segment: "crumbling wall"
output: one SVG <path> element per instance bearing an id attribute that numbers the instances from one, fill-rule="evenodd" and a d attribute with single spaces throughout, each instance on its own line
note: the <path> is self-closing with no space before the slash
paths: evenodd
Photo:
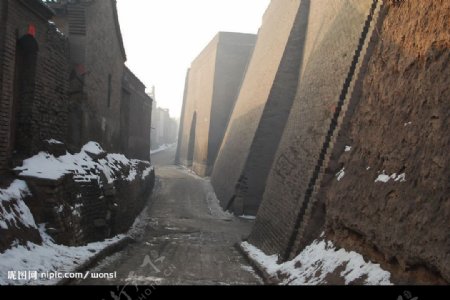
<path id="1" fill-rule="evenodd" d="M 362 79 L 360 95 L 346 129 L 342 131 L 338 142 L 341 146 L 336 149 L 330 167 L 333 173 L 344 170 L 339 181 L 335 179 L 325 185 L 325 191 L 327 231 L 339 245 L 358 249 L 368 257 L 387 266 L 399 282 L 450 282 L 450 242 L 449 238 L 450 202 L 449 138 L 450 102 L 450 33 L 449 29 L 450 3 L 444 0 L 432 1 L 407 0 L 388 2 L 385 10 L 386 16 L 380 30 L 379 40 L 373 52 L 367 70 Z M 342 145 L 352 146 L 347 153 Z"/>
<path id="2" fill-rule="evenodd" d="M 0 251 L 1 252 L 9 248 L 12 245 L 26 245 L 28 241 L 35 243 L 41 243 L 42 241 L 41 237 L 33 217 L 29 209 L 25 203 L 27 197 L 31 196 L 29 189 L 25 182 L 20 180 L 14 180 L 8 182 L 5 187 L 0 186 Z"/>
<path id="3" fill-rule="evenodd" d="M 54 143 L 48 150 L 26 160 L 21 167 L 16 168 L 17 175 L 28 184 L 30 191 L 30 197 L 25 200 L 35 219 L 37 224 L 45 224 L 47 233 L 58 243 L 73 246 L 101 240 L 127 231 L 143 208 L 154 186 L 155 175 L 152 167 L 149 162 L 138 160 L 129 160 L 125 156 L 117 154 L 107 154 L 95 143 L 90 143 L 83 148 L 80 153 L 60 155 L 65 146 L 60 143 Z"/>

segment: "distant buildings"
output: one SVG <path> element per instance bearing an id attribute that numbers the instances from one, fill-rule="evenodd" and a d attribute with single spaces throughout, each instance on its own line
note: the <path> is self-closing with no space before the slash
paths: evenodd
<path id="1" fill-rule="evenodd" d="M 151 150 L 155 150 L 159 148 L 164 145 L 174 144 L 177 140 L 178 128 L 178 121 L 170 117 L 169 110 L 157 107 L 157 102 L 153 100 L 152 109 L 152 114 L 151 121 L 152 119 L 151 134 Z M 149 95 L 154 99 L 156 99 L 154 87 Z"/>

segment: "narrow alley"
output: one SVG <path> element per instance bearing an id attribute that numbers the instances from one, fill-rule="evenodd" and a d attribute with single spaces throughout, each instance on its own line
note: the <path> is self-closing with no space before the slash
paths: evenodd
<path id="1" fill-rule="evenodd" d="M 235 247 L 235 243 L 239 242 L 249 234 L 254 221 L 237 218 L 223 212 L 214 200 L 213 194 L 208 182 L 190 173 L 184 169 L 173 165 L 175 147 L 152 155 L 152 161 L 156 168 L 157 181 L 154 192 L 150 198 L 139 227 L 141 232 L 136 238 L 136 243 L 131 244 L 123 250 L 103 260 L 91 272 L 112 273 L 117 271 L 117 278 L 113 280 L 90 279 L 77 284 L 122 284 L 143 284 L 147 285 L 156 284 L 223 285 L 234 284 L 261 284 L 262 282 Z"/>

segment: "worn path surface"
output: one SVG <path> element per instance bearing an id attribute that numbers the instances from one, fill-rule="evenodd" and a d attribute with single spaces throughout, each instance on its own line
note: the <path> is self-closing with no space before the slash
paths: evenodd
<path id="1" fill-rule="evenodd" d="M 262 282 L 238 251 L 234 248 L 234 244 L 240 241 L 249 234 L 253 222 L 228 215 L 221 210 L 216 202 L 209 182 L 196 176 L 181 168 L 172 165 L 175 148 L 152 155 L 152 162 L 156 167 L 157 182 L 145 213 L 141 219 L 136 243 L 130 245 L 122 251 L 101 261 L 91 272 L 117 272 L 117 279 L 90 279 L 77 283 L 80 284 L 179 284 L 261 284 Z"/>

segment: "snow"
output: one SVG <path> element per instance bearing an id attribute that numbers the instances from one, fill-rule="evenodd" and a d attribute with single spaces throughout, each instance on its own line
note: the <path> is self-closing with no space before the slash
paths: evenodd
<path id="1" fill-rule="evenodd" d="M 406 174 L 404 173 L 397 175 L 397 173 L 391 174 L 393 175 L 387 175 L 384 170 L 381 174 L 376 178 L 375 183 L 379 182 L 383 183 L 387 183 L 388 182 L 392 179 L 393 180 L 396 182 L 406 182 Z"/>
<path id="2" fill-rule="evenodd" d="M 32 177 L 53 180 L 57 180 L 68 174 L 74 174 L 74 180 L 78 182 L 85 182 L 96 181 L 101 185 L 100 173 L 104 174 L 109 184 L 113 183 L 121 174 L 122 166 L 130 166 L 130 172 L 124 179 L 130 181 L 135 180 L 137 175 L 137 166 L 141 161 L 127 158 L 121 154 L 108 154 L 103 158 L 96 161 L 88 154 L 98 155 L 105 152 L 97 142 L 90 142 L 83 146 L 80 152 L 75 154 L 66 153 L 64 156 L 56 157 L 46 152 L 42 152 L 28 159 L 24 160 L 22 166 L 14 169 L 20 172 L 20 176 Z"/>
<path id="3" fill-rule="evenodd" d="M 7 284 L 56 284 L 60 278 L 50 279 L 40 277 L 40 273 L 53 272 L 70 272 L 104 248 L 123 239 L 126 235 L 119 235 L 113 238 L 79 247 L 72 247 L 56 244 L 46 232 L 44 223 L 37 226 L 32 214 L 23 200 L 30 192 L 25 181 L 16 180 L 6 189 L 0 189 L 0 228 L 6 229 L 13 224 L 21 223 L 26 226 L 38 229 L 43 240 L 42 246 L 29 242 L 24 246 L 15 241 L 11 248 L 0 254 L 0 285 Z M 56 157 L 44 151 L 24 161 L 22 166 L 15 169 L 20 172 L 19 176 L 27 176 L 55 180 L 59 179 L 67 174 L 72 173 L 76 181 L 96 180 L 101 184 L 100 179 L 102 172 L 110 183 L 122 176 L 123 166 L 130 166 L 130 173 L 124 177 L 125 180 L 135 180 L 138 174 L 137 166 L 144 161 L 127 159 L 123 154 L 109 154 L 97 161 L 91 158 L 87 152 L 94 154 L 100 154 L 104 152 L 98 143 L 90 142 L 81 149 L 80 153 L 73 154 L 67 153 L 61 156 Z M 7 278 L 8 271 L 38 271 L 38 280 L 31 279 L 19 281 Z M 73 215 L 80 215 L 82 204 L 78 204 L 70 207 Z M 143 178 L 149 175 L 153 167 L 149 166 L 144 172 Z M 137 219 L 134 227 L 144 228 Z M 7 201 L 13 211 L 4 208 Z M 62 212 L 65 206 L 59 206 L 55 209 Z M 137 229 L 133 227 L 129 234 L 133 233 Z"/>
<path id="4" fill-rule="evenodd" d="M 345 175 L 345 167 L 339 171 L 336 175 L 337 177 L 337 181 L 343 180 L 342 179 Z"/>
<path id="5" fill-rule="evenodd" d="M 380 174 L 375 181 L 376 182 L 380 182 L 387 183 L 391 178 L 390 176 L 383 173 L 384 174 Z"/>
<path id="6" fill-rule="evenodd" d="M 345 148 L 345 152 L 350 152 L 352 148 L 351 146 L 346 146 Z"/>
<path id="7" fill-rule="evenodd" d="M 127 176 L 126 180 L 131 182 L 135 180 L 137 175 L 136 165 L 134 161 L 132 167 L 130 170 L 128 177 Z"/>
<path id="8" fill-rule="evenodd" d="M 233 214 L 223 210 L 218 199 L 216 195 L 213 187 L 210 181 L 210 178 L 206 177 L 204 178 L 199 176 L 194 172 L 192 170 L 182 166 L 178 166 L 177 169 L 190 176 L 198 180 L 202 183 L 205 195 L 206 193 L 206 200 L 209 211 L 209 214 L 218 218 L 221 218 L 225 220 L 230 220 L 233 216 Z"/>
<path id="9" fill-rule="evenodd" d="M 76 174 L 78 178 L 88 180 L 96 179 L 99 177 L 95 174 L 90 174 L 89 169 L 96 169 L 96 164 L 84 151 L 74 155 L 67 153 L 64 155 L 57 158 L 54 156 L 45 152 L 40 152 L 40 153 L 30 158 L 23 161 L 23 165 L 14 169 L 17 171 L 21 171 L 19 175 L 46 179 L 57 180 L 70 173 Z"/>
<path id="10" fill-rule="evenodd" d="M 61 34 L 59 35 L 64 36 L 64 34 L 56 25 L 53 21 L 49 20 L 48 23 L 49 24 L 55 28 L 58 34 Z"/>
<path id="11" fill-rule="evenodd" d="M 230 220 L 233 216 L 232 214 L 223 210 L 212 186 L 209 180 L 207 179 L 203 179 L 202 181 L 204 190 L 205 190 L 206 195 L 206 199 L 210 215 L 219 218 L 226 220 Z"/>
<path id="12" fill-rule="evenodd" d="M 0 285 L 4 285 L 45 284 L 52 285 L 57 283 L 59 279 L 47 279 L 38 277 L 38 280 L 30 279 L 23 281 L 9 279 L 6 275 L 9 271 L 37 271 L 38 273 L 55 272 L 72 272 L 75 268 L 83 263 L 96 253 L 106 247 L 119 241 L 124 238 L 124 235 L 119 235 L 113 238 L 100 242 L 91 243 L 85 246 L 77 247 L 72 247 L 55 244 L 49 235 L 47 235 L 44 229 L 45 225 L 41 224 L 39 230 L 43 239 L 43 245 L 38 245 L 30 242 L 25 246 L 16 246 L 0 254 L 0 281 Z"/>
<path id="13" fill-rule="evenodd" d="M 406 175 L 407 174 L 403 173 L 399 175 L 395 178 L 395 179 L 396 182 L 400 181 L 401 182 L 406 182 Z"/>
<path id="14" fill-rule="evenodd" d="M 338 267 L 346 268 L 338 274 L 344 281 L 346 285 L 350 284 L 357 279 L 364 278 L 364 285 L 391 285 L 390 278 L 390 273 L 382 269 L 379 264 L 374 264 L 371 262 L 366 262 L 361 255 L 353 251 L 349 252 L 342 248 L 337 250 L 332 242 L 323 240 L 316 240 L 309 245 L 294 259 L 284 263 L 278 264 L 278 255 L 274 255 L 268 256 L 260 250 L 247 242 L 241 243 L 242 247 L 252 259 L 265 269 L 270 276 L 278 277 L 282 277 L 281 285 L 312 285 L 327 284 L 326 278 L 329 274 L 337 272 Z"/>
<path id="15" fill-rule="evenodd" d="M 81 148 L 82 152 L 88 152 L 95 155 L 99 155 L 103 153 L 104 153 L 104 151 L 98 143 L 94 142 L 90 141 L 92 142 L 89 142 Z"/>
<path id="16" fill-rule="evenodd" d="M 155 167 L 151 166 L 147 168 L 143 171 L 142 176 L 141 178 L 143 179 L 147 178 L 154 169 L 154 168 Z"/>
<path id="17" fill-rule="evenodd" d="M 176 146 L 176 142 L 175 144 L 165 144 L 158 147 L 157 149 L 150 151 L 150 154 L 155 154 L 166 150 Z"/>
<path id="18" fill-rule="evenodd" d="M 239 218 L 249 220 L 255 220 L 256 218 L 256 216 L 246 215 L 243 215 L 239 216 Z"/>
<path id="19" fill-rule="evenodd" d="M 57 140 L 53 139 L 48 139 L 50 140 L 45 140 L 47 143 L 52 144 L 57 144 L 62 145 L 63 143 Z"/>
<path id="20" fill-rule="evenodd" d="M 13 224 L 18 227 L 17 221 L 18 222 L 30 228 L 37 228 L 33 217 L 29 209 L 22 199 L 31 194 L 25 182 L 21 180 L 16 180 L 6 189 L 0 189 L 0 228 L 5 229 L 9 229 L 8 224 Z M 5 209 L 5 204 L 8 203 L 10 208 L 12 205 L 12 210 Z M 17 200 L 11 203 L 9 203 L 13 200 Z"/>

